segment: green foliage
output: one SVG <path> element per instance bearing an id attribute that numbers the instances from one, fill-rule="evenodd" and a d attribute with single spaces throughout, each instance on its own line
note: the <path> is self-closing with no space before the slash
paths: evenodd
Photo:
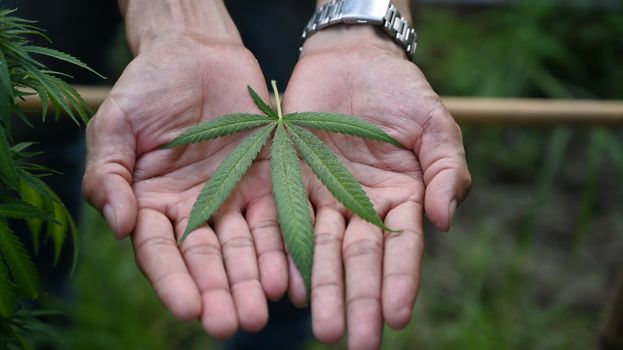
<path id="1" fill-rule="evenodd" d="M 248 87 L 248 91 L 251 96 L 253 101 L 260 110 L 261 111 L 267 116 L 278 121 L 279 117 L 271 107 L 261 99 L 261 98 L 249 85 Z"/>
<path id="2" fill-rule="evenodd" d="M 222 205 L 238 182 L 251 165 L 253 161 L 267 141 L 274 126 L 270 125 L 264 127 L 238 145 L 221 165 L 217 169 L 213 175 L 203 188 L 194 205 L 185 231 L 182 240 L 195 229 L 209 219 L 216 210 Z"/>
<path id="3" fill-rule="evenodd" d="M 361 137 L 392 144 L 398 147 L 403 147 L 400 143 L 385 133 L 382 129 L 359 118 L 342 114 L 336 113 L 308 112 L 302 113 L 294 113 L 284 116 L 284 120 L 298 126 L 334 132 Z"/>
<path id="4" fill-rule="evenodd" d="M 29 150 L 32 143 L 21 143 L 12 145 L 14 141 L 11 132 L 12 117 L 17 116 L 27 125 L 31 125 L 17 102 L 27 96 L 38 95 L 42 105 L 42 116 L 44 120 L 50 103 L 57 117 L 62 113 L 67 114 L 78 124 L 86 122 L 91 114 L 86 103 L 71 86 L 59 79 L 62 73 L 52 71 L 35 59 L 33 55 L 43 55 L 67 62 L 96 73 L 79 60 L 69 55 L 56 50 L 32 45 L 29 36 L 39 36 L 48 39 L 32 22 L 12 16 L 14 10 L 0 9 L 0 200 L 0 288 L 0 346 L 12 348 L 29 348 L 29 343 L 22 337 L 36 337 L 33 333 L 46 334 L 46 329 L 37 319 L 39 311 L 26 311 L 21 302 L 24 298 L 35 299 L 40 294 L 39 277 L 30 255 L 11 228 L 12 220 L 24 220 L 31 232 L 35 252 L 39 252 L 40 241 L 50 239 L 54 250 L 54 264 L 58 261 L 69 232 L 74 245 L 74 254 L 77 254 L 77 230 L 72 218 L 60 199 L 40 178 L 53 171 L 28 161 L 36 153 Z M 40 234 L 45 226 L 45 236 Z"/>
<path id="5" fill-rule="evenodd" d="M 306 287 L 308 299 L 311 286 L 311 273 L 313 257 L 313 228 L 307 196 L 302 180 L 301 167 L 292 143 L 283 125 L 279 124 L 275 133 L 271 150 L 271 173 L 273 185 L 273 193 L 277 209 L 279 222 L 289 253 L 302 276 Z"/>
<path id="6" fill-rule="evenodd" d="M 48 99 L 56 109 L 56 116 L 63 112 L 76 121 L 86 122 L 90 114 L 88 106 L 80 97 L 74 88 L 65 83 L 57 77 L 60 73 L 49 70 L 46 66 L 37 61 L 32 55 L 37 54 L 47 56 L 68 62 L 83 67 L 87 67 L 84 63 L 73 57 L 58 51 L 31 45 L 26 34 L 34 35 L 41 34 L 40 30 L 31 24 L 34 23 L 10 15 L 16 10 L 0 10 L 0 47 L 2 64 L 0 64 L 0 81 L 4 91 L 0 94 L 2 110 L 6 112 L 10 110 L 16 112 L 19 108 L 16 103 L 15 98 L 34 94 L 38 94 L 44 106 L 44 118 L 47 111 L 47 105 Z M 8 105 L 9 109 L 3 107 Z"/>
<path id="7" fill-rule="evenodd" d="M 384 225 L 378 216 L 371 202 L 359 184 L 357 180 L 322 141 L 312 133 L 298 126 L 292 125 L 289 128 L 292 139 L 297 149 L 305 161 L 333 195 L 337 199 L 345 206 L 358 216 L 371 223 L 388 231 L 392 231 Z"/>
<path id="8" fill-rule="evenodd" d="M 255 128 L 269 123 L 265 116 L 250 114 L 231 114 L 218 117 L 205 123 L 198 124 L 187 129 L 174 140 L 166 145 L 165 147 L 169 148 L 185 144 L 200 142 Z"/>
<path id="9" fill-rule="evenodd" d="M 31 205 L 27 203 L 23 202 L 16 201 L 15 203 L 6 204 L 0 204 L 0 216 L 13 219 L 31 219 L 48 220 L 52 219 L 51 212 L 46 210 L 42 210 Z"/>
<path id="10" fill-rule="evenodd" d="M 17 173 L 14 159 L 7 138 L 8 136 L 4 129 L 5 128 L 0 124 L 0 174 L 2 174 L 4 180 L 8 186 L 15 188 L 18 182 Z"/>
<path id="11" fill-rule="evenodd" d="M 11 289 L 11 281 L 9 277 L 9 273 L 2 259 L 0 259 L 0 317 L 8 317 L 12 314 L 15 307 L 15 297 L 14 292 L 12 287 Z"/>
<path id="12" fill-rule="evenodd" d="M 36 298 L 39 293 L 39 281 L 35 266 L 22 244 L 6 222 L 0 221 L 0 251 L 16 283 L 25 294 L 32 299 Z"/>
<path id="13" fill-rule="evenodd" d="M 313 245 L 313 226 L 308 207 L 307 195 L 303 185 L 301 171 L 294 144 L 312 170 L 331 192 L 344 206 L 363 219 L 385 230 L 391 230 L 384 226 L 367 195 L 357 180 L 322 141 L 298 125 L 333 131 L 397 145 L 401 145 L 379 128 L 356 117 L 329 113 L 294 113 L 283 116 L 279 105 L 276 112 L 263 101 L 252 88 L 248 87 L 252 99 L 265 116 L 250 114 L 235 114 L 222 116 L 190 127 L 164 147 L 190 144 L 265 125 L 260 130 L 243 140 L 218 168 L 202 190 L 194 205 L 182 239 L 211 217 L 216 210 L 221 206 L 257 156 L 276 127 L 271 152 L 271 169 L 273 194 L 276 204 L 281 229 L 286 246 L 305 282 L 308 292 L 310 288 Z M 281 102 L 273 80 L 277 105 Z"/>

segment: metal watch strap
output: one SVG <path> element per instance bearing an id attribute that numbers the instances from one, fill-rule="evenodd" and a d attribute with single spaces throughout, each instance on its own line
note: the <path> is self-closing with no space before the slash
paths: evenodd
<path id="1" fill-rule="evenodd" d="M 385 31 L 401 46 L 405 49 L 409 57 L 412 59 L 415 53 L 417 36 L 414 29 L 392 4 L 387 0 L 331 0 L 317 9 L 305 28 L 302 37 L 304 39 L 321 29 L 339 23 L 382 25 Z"/>

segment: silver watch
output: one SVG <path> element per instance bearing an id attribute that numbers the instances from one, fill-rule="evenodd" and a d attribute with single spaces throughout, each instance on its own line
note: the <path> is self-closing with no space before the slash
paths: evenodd
<path id="1" fill-rule="evenodd" d="M 416 42 L 417 36 L 414 29 L 390 2 L 390 0 L 332 0 L 317 9 L 317 10 L 309 21 L 304 30 L 302 37 L 304 39 L 321 29 L 338 23 L 357 24 L 364 24 L 381 25 L 387 34 L 393 38 L 397 43 L 405 49 L 410 59 L 413 60 L 416 47 Z"/>

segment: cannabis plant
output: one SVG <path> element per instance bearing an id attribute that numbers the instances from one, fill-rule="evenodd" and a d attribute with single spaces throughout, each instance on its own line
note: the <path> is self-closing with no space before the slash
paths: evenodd
<path id="1" fill-rule="evenodd" d="M 272 82 L 277 108 L 277 112 L 260 98 L 252 88 L 247 87 L 252 99 L 263 115 L 243 113 L 224 115 L 188 128 L 165 147 L 171 147 L 204 141 L 247 130 L 259 129 L 244 139 L 220 165 L 200 193 L 191 211 L 189 221 L 181 240 L 211 217 L 224 202 L 272 135 L 271 158 L 272 188 L 282 234 L 287 248 L 301 274 L 309 293 L 313 252 L 313 228 L 306 191 L 303 184 L 300 162 L 296 151 L 335 198 L 354 214 L 386 231 L 391 231 L 382 222 L 365 192 L 357 180 L 330 149 L 307 128 L 340 133 L 389 143 L 401 148 L 401 144 L 379 128 L 357 117 L 334 113 L 309 112 L 282 114 L 280 100 L 275 81 Z"/>
<path id="2" fill-rule="evenodd" d="M 23 220 L 31 233 L 35 254 L 39 251 L 40 244 L 44 241 L 51 240 L 54 251 L 54 262 L 58 261 L 64 243 L 70 235 L 73 242 L 75 255 L 77 251 L 76 241 L 77 237 L 76 226 L 71 216 L 59 198 L 41 179 L 52 171 L 29 161 L 37 153 L 31 150 L 34 142 L 15 143 L 11 131 L 12 116 L 19 118 L 24 124 L 32 126 L 17 102 L 27 96 L 36 94 L 40 98 L 43 118 L 47 116 L 50 103 L 57 119 L 62 113 L 69 115 L 77 124 L 85 123 L 90 113 L 88 106 L 75 90 L 59 78 L 63 74 L 49 69 L 35 59 L 36 55 L 51 57 L 91 70 L 83 63 L 70 55 L 48 48 L 33 45 L 28 37 L 37 36 L 50 40 L 32 22 L 12 16 L 13 10 L 1 9 L 0 14 L 0 348 L 5 349 L 11 346 L 26 347 L 23 332 L 36 322 L 33 318 L 42 312 L 23 309 L 24 301 L 36 299 L 40 292 L 39 277 L 32 259 L 12 227 L 13 220 Z"/>

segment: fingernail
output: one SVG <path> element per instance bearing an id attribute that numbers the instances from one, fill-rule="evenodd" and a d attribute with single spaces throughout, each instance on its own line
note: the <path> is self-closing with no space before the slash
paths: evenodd
<path id="1" fill-rule="evenodd" d="M 453 199 L 450 204 L 449 206 L 448 215 L 448 229 L 449 229 L 452 223 L 455 212 L 457 207 L 457 200 L 455 199 Z"/>
<path id="2" fill-rule="evenodd" d="M 116 225 L 116 219 L 114 211 L 112 207 L 108 204 L 106 204 L 103 209 L 103 215 L 107 222 L 110 227 L 114 229 Z"/>

